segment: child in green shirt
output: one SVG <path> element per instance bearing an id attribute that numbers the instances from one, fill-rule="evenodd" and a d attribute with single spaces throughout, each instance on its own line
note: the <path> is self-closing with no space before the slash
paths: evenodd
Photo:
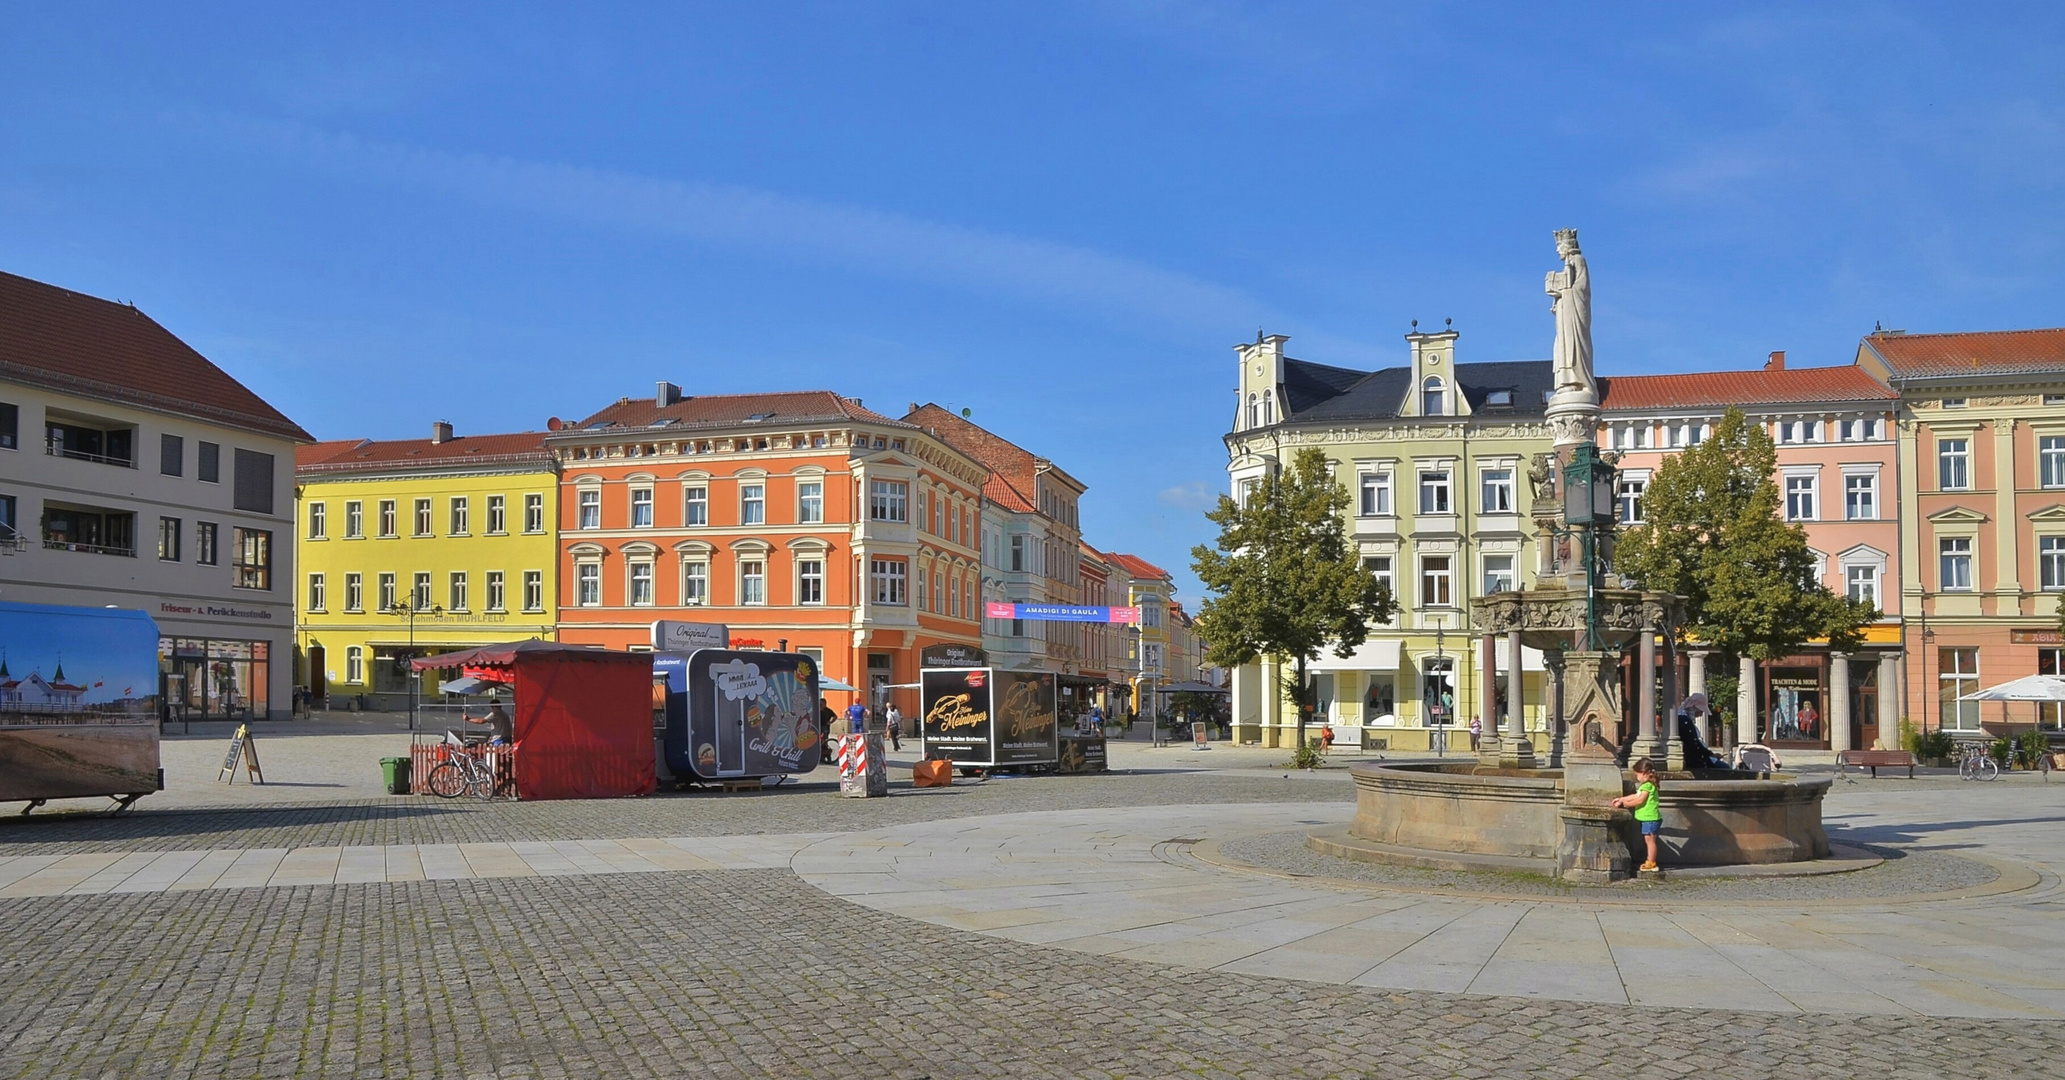
<path id="1" fill-rule="evenodd" d="M 1633 771 L 1639 787 L 1634 793 L 1615 799 L 1612 804 L 1615 808 L 1629 808 L 1640 827 L 1646 846 L 1647 861 L 1639 868 L 1644 871 L 1658 870 L 1658 837 L 1661 819 L 1659 789 L 1659 777 L 1650 758 L 1644 757 L 1634 762 Z"/>

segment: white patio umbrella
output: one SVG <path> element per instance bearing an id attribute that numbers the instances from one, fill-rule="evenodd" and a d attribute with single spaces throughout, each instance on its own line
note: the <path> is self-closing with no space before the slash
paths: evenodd
<path id="1" fill-rule="evenodd" d="M 2010 702 L 2065 703 L 2065 677 L 2039 674 L 2017 679 L 1973 694 L 1971 700 Z M 2002 721 L 2008 724 L 2007 709 L 2004 703 Z M 2041 712 L 2032 722 L 2041 726 Z"/>
<path id="2" fill-rule="evenodd" d="M 2004 702 L 2015 701 L 2065 703 L 2065 677 L 2039 674 L 2025 677 L 1977 692 L 1967 700 L 1998 701 Z"/>

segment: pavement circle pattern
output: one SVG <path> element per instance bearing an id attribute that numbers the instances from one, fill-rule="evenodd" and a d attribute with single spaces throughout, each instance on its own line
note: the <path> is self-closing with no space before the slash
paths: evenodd
<path id="1" fill-rule="evenodd" d="M 436 1076 L 525 1079 L 575 1076 L 1196 1077 L 1769 1075 L 1906 1077 L 2044 1075 L 2065 1049 L 2054 1020 L 2065 1005 L 2054 831 L 2064 797 L 1951 793 L 1916 826 L 1912 790 L 1892 786 L 1831 813 L 1832 826 L 1857 842 L 1968 851 L 2036 869 L 2037 883 L 2008 895 L 1930 903 L 1663 906 L 1629 913 L 1594 905 L 1435 896 L 1241 873 L 1194 859 L 1198 846 L 1340 820 L 1347 808 L 1323 781 L 1223 774 L 958 788 L 943 799 L 842 800 L 806 791 L 775 799 L 474 807 L 395 802 L 42 824 L 0 833 L 0 1077 Z"/>

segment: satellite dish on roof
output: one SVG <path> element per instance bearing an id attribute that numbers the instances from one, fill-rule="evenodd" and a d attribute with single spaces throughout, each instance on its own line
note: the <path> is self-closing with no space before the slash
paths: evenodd
<path id="1" fill-rule="evenodd" d="M 547 430 L 556 432 L 561 428 L 562 422 L 557 416 L 548 418 L 547 424 Z"/>

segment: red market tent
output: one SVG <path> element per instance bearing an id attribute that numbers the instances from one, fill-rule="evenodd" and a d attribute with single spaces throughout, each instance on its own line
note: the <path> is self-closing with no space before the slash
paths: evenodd
<path id="1" fill-rule="evenodd" d="M 525 640 L 436 655 L 410 661 L 415 670 L 450 669 L 513 686 L 512 720 L 518 751 L 516 782 L 520 799 L 600 798 L 650 794 L 656 789 L 656 761 L 652 731 L 652 655 L 615 652 L 539 640 Z"/>

